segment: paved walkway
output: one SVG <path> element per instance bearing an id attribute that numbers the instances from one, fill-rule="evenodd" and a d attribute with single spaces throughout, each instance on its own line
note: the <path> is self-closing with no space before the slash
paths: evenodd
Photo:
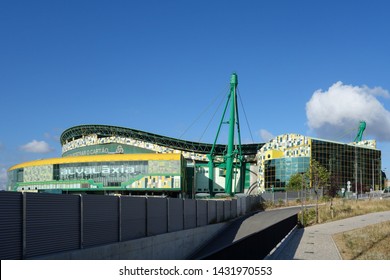
<path id="1" fill-rule="evenodd" d="M 390 220 L 390 211 L 382 212 L 372 213 L 336 221 L 303 228 L 296 228 L 281 243 L 267 258 L 270 260 L 293 260 L 297 259 L 306 260 L 340 260 L 341 257 L 337 248 L 332 238 L 332 235 L 338 233 L 364 227 L 373 224 L 379 223 Z"/>

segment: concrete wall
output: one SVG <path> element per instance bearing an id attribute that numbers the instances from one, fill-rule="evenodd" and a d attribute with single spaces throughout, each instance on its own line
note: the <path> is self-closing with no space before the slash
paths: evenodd
<path id="1" fill-rule="evenodd" d="M 124 260 L 128 259 L 137 260 L 184 260 L 204 244 L 211 239 L 220 231 L 224 229 L 227 223 L 215 224 L 182 231 L 163 234 L 135 240 L 110 244 L 102 246 L 78 250 L 64 252 L 32 258 L 29 259 L 59 260 Z"/>

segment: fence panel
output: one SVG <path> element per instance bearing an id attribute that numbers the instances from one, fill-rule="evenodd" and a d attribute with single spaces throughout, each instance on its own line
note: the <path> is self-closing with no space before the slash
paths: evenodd
<path id="1" fill-rule="evenodd" d="M 120 196 L 121 202 L 121 233 L 122 241 L 130 240 L 138 238 L 146 237 L 146 198 L 140 197 Z"/>
<path id="2" fill-rule="evenodd" d="M 196 200 L 190 199 L 186 200 L 184 200 L 184 229 L 187 229 L 196 228 L 197 223 L 196 218 Z"/>
<path id="3" fill-rule="evenodd" d="M 84 247 L 88 247 L 110 243 L 117 242 L 119 238 L 119 198 L 115 196 L 91 195 L 82 195 L 83 213 L 83 231 L 84 235 L 83 238 L 84 244 L 83 242 Z"/>
<path id="4" fill-rule="evenodd" d="M 261 194 L 261 198 L 267 201 L 269 201 L 275 203 L 290 201 L 295 201 L 298 199 L 302 200 L 303 199 L 315 199 L 316 196 L 314 191 L 312 189 L 308 189 L 305 191 L 290 191 L 282 192 L 284 191 L 277 192 L 267 191 Z M 323 197 L 323 189 L 319 189 L 319 197 Z"/>
<path id="5" fill-rule="evenodd" d="M 204 226 L 208 224 L 208 212 L 207 201 L 205 200 L 197 200 L 196 202 L 197 204 L 197 208 L 196 206 L 197 212 L 197 227 Z"/>
<path id="6" fill-rule="evenodd" d="M 23 227 L 22 220 L 23 222 L 22 203 L 22 194 L 14 192 L 0 192 L 0 237 L 0 260 L 13 259 L 21 259 L 23 255 L 22 239 L 23 237 Z"/>
<path id="7" fill-rule="evenodd" d="M 168 233 L 168 222 L 167 213 L 168 215 L 167 206 L 167 198 L 149 197 L 147 200 L 147 236 L 151 236 L 159 234 Z"/>
<path id="8" fill-rule="evenodd" d="M 237 206 L 238 202 L 237 199 L 233 199 L 231 202 L 231 218 L 236 218 L 237 216 Z"/>
<path id="9" fill-rule="evenodd" d="M 43 193 L 25 193 L 26 197 L 26 252 L 25 257 L 27 258 L 35 256 L 70 250 L 80 249 L 80 197 L 73 195 L 63 195 Z"/>
<path id="10" fill-rule="evenodd" d="M 170 232 L 179 231 L 184 229 L 184 220 L 183 215 L 184 217 L 184 209 L 183 200 L 178 198 L 169 198 L 168 201 L 168 232 Z"/>
<path id="11" fill-rule="evenodd" d="M 217 205 L 217 223 L 220 222 L 224 221 L 224 202 L 222 201 L 216 201 Z"/>
<path id="12" fill-rule="evenodd" d="M 224 213 L 224 219 L 225 221 L 230 219 L 231 217 L 231 201 L 223 201 Z"/>
<path id="13" fill-rule="evenodd" d="M 239 201 L 176 199 L 135 197 L 121 196 L 123 197 L 94 195 L 68 195 L 41 193 L 30 193 L 0 192 L 0 225 L 0 259 L 15 259 L 32 258 L 36 256 L 77 249 L 84 248 L 140 238 L 164 233 L 183 230 L 220 222 L 236 217 L 241 210 L 244 214 L 258 198 L 244 197 Z"/>
<path id="14" fill-rule="evenodd" d="M 245 198 L 245 213 L 249 213 L 251 210 L 251 209 L 252 205 L 251 207 L 252 202 L 251 197 L 253 196 L 248 196 L 246 197 Z"/>
<path id="15" fill-rule="evenodd" d="M 208 224 L 213 224 L 217 223 L 217 202 L 212 200 L 208 200 Z"/>
<path id="16" fill-rule="evenodd" d="M 236 206 L 237 211 L 237 215 L 240 216 L 244 213 L 243 212 L 242 208 L 243 204 L 242 201 L 243 201 L 242 197 L 237 197 L 237 208 Z"/>

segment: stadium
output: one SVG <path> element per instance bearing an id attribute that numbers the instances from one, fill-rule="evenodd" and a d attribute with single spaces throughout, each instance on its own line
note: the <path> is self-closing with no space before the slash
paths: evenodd
<path id="1" fill-rule="evenodd" d="M 132 195 L 163 195 L 175 197 L 195 197 L 201 194 L 213 196 L 219 193 L 225 193 L 226 168 L 222 160 L 210 173 L 209 156 L 212 149 L 222 159 L 226 153 L 226 145 L 219 144 L 215 145 L 182 140 L 133 129 L 106 125 L 79 125 L 66 130 L 61 134 L 62 157 L 45 159 L 21 163 L 9 168 L 7 189 L 11 191 L 70 193 L 117 194 Z M 333 174 L 335 179 L 332 183 L 342 187 L 346 186 L 348 182 L 360 192 L 382 188 L 381 151 L 377 149 L 375 140 L 356 141 L 348 144 L 313 138 L 296 134 L 285 134 L 276 137 L 265 143 L 242 144 L 243 163 L 234 173 L 233 193 L 257 194 L 269 190 L 284 190 L 291 175 L 304 172 L 309 168 L 312 160 L 316 160 Z"/>

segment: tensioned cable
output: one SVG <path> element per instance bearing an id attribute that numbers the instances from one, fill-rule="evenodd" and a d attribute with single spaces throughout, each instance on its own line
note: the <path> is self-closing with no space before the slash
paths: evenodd
<path id="1" fill-rule="evenodd" d="M 251 130 L 249 124 L 245 109 L 243 105 L 243 103 L 241 95 L 239 92 L 239 90 L 237 90 L 238 95 L 241 105 L 241 106 L 243 109 L 244 114 L 248 128 L 251 138 L 253 144 L 254 142 L 254 141 Z"/>
<path id="2" fill-rule="evenodd" d="M 345 140 L 345 139 L 347 136 L 352 138 L 352 142 L 353 140 L 356 135 L 357 134 L 353 135 L 353 133 L 357 133 L 358 129 L 358 126 L 357 128 L 353 128 L 346 130 L 344 130 L 343 134 L 339 135 L 341 136 L 335 137 L 335 141 L 338 141 Z"/>
<path id="3" fill-rule="evenodd" d="M 195 119 L 184 131 L 179 137 L 180 139 L 192 128 L 194 124 L 198 122 L 201 117 L 207 112 L 220 96 L 221 94 L 217 95 L 216 96 L 212 101 Z M 205 132 L 201 135 L 203 136 L 203 135 Z"/>
<path id="4" fill-rule="evenodd" d="M 213 115 L 209 121 L 205 129 L 200 137 L 198 141 L 200 142 L 210 125 L 214 118 L 216 114 L 219 110 L 221 106 L 223 103 L 224 99 L 222 97 L 221 100 L 215 111 Z M 225 94 L 224 96 L 226 96 Z M 226 90 L 225 91 L 226 93 Z"/>

